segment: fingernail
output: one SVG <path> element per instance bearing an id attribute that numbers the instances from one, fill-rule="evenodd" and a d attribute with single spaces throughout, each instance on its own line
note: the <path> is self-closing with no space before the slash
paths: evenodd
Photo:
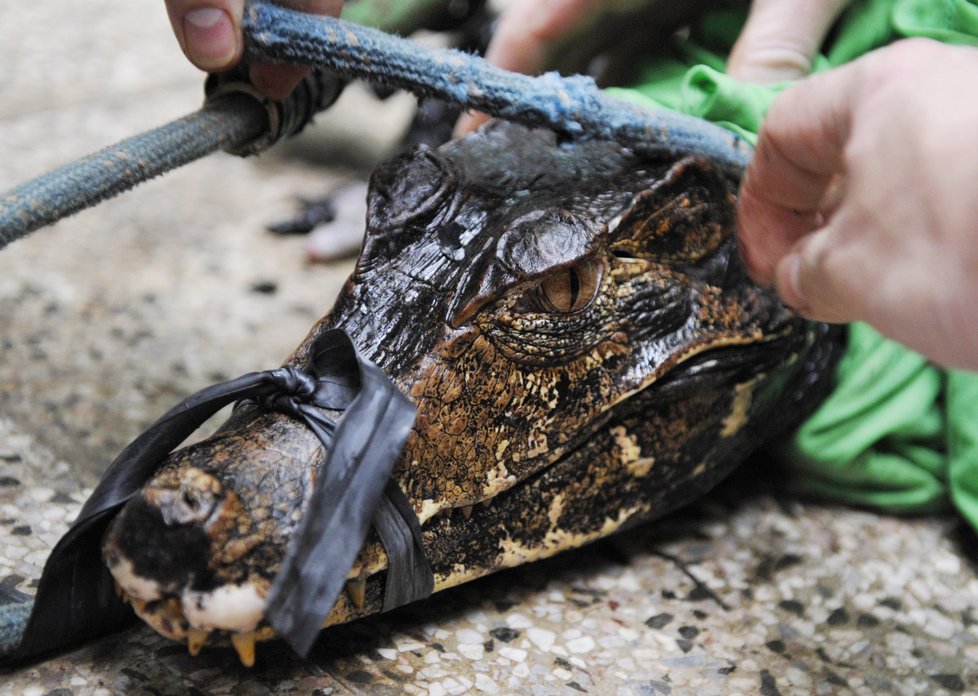
<path id="1" fill-rule="evenodd" d="M 203 70 L 213 70 L 226 68 L 237 52 L 237 39 L 232 20 L 226 12 L 218 8 L 201 7 L 188 11 L 184 16 L 183 27 L 188 56 L 193 63 Z"/>

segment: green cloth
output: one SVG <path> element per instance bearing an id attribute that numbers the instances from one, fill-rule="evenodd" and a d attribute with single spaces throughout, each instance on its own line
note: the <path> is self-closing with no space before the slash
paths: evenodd
<path id="1" fill-rule="evenodd" d="M 978 374 L 943 369 L 859 323 L 850 327 L 847 349 L 837 368 L 835 391 L 780 449 L 793 487 L 799 492 L 894 513 L 931 513 L 954 508 L 978 530 Z M 609 91 L 645 105 L 675 109 L 716 122 L 754 143 L 763 117 L 776 94 L 791 83 L 767 87 L 744 84 L 724 74 L 725 60 L 745 19 L 744 11 L 721 11 L 708 16 L 668 56 L 656 58 L 643 68 L 637 86 Z M 843 15 L 813 66 L 815 71 L 827 70 L 902 37 L 926 37 L 948 43 L 978 46 L 978 3 L 965 0 L 857 0 Z"/>

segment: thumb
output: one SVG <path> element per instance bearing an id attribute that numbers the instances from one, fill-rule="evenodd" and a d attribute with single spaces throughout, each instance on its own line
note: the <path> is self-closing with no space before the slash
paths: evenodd
<path id="1" fill-rule="evenodd" d="M 815 232 L 799 241 L 794 250 L 783 257 L 777 264 L 774 275 L 775 288 L 784 303 L 799 315 L 812 320 L 833 323 L 845 323 L 861 318 L 861 300 L 866 296 L 865 289 L 860 287 L 863 277 L 857 272 L 853 272 L 853 266 L 865 268 L 865 263 L 859 264 L 858 250 L 838 239 L 837 230 L 831 226 Z"/>
<path id="2" fill-rule="evenodd" d="M 728 73 L 743 81 L 764 84 L 769 84 L 803 77 L 811 71 L 812 62 L 833 22 L 852 0 L 754 0 L 746 23 L 728 58 Z"/>

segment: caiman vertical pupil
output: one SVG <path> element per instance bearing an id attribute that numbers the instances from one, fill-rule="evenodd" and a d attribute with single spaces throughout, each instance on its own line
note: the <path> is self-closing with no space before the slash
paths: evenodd
<path id="1" fill-rule="evenodd" d="M 601 277 L 600 264 L 593 259 L 580 265 L 576 265 L 545 278 L 538 287 L 538 298 L 543 309 L 548 312 L 570 314 L 584 309 L 593 299 Z"/>

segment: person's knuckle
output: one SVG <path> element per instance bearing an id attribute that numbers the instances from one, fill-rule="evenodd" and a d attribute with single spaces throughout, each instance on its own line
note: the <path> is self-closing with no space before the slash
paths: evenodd
<path id="1" fill-rule="evenodd" d="M 811 57 L 806 46 L 794 41 L 771 36 L 755 42 L 747 47 L 743 58 L 744 62 L 753 65 L 761 66 L 787 74 L 795 74 L 799 76 L 807 74 L 811 68 Z"/>

